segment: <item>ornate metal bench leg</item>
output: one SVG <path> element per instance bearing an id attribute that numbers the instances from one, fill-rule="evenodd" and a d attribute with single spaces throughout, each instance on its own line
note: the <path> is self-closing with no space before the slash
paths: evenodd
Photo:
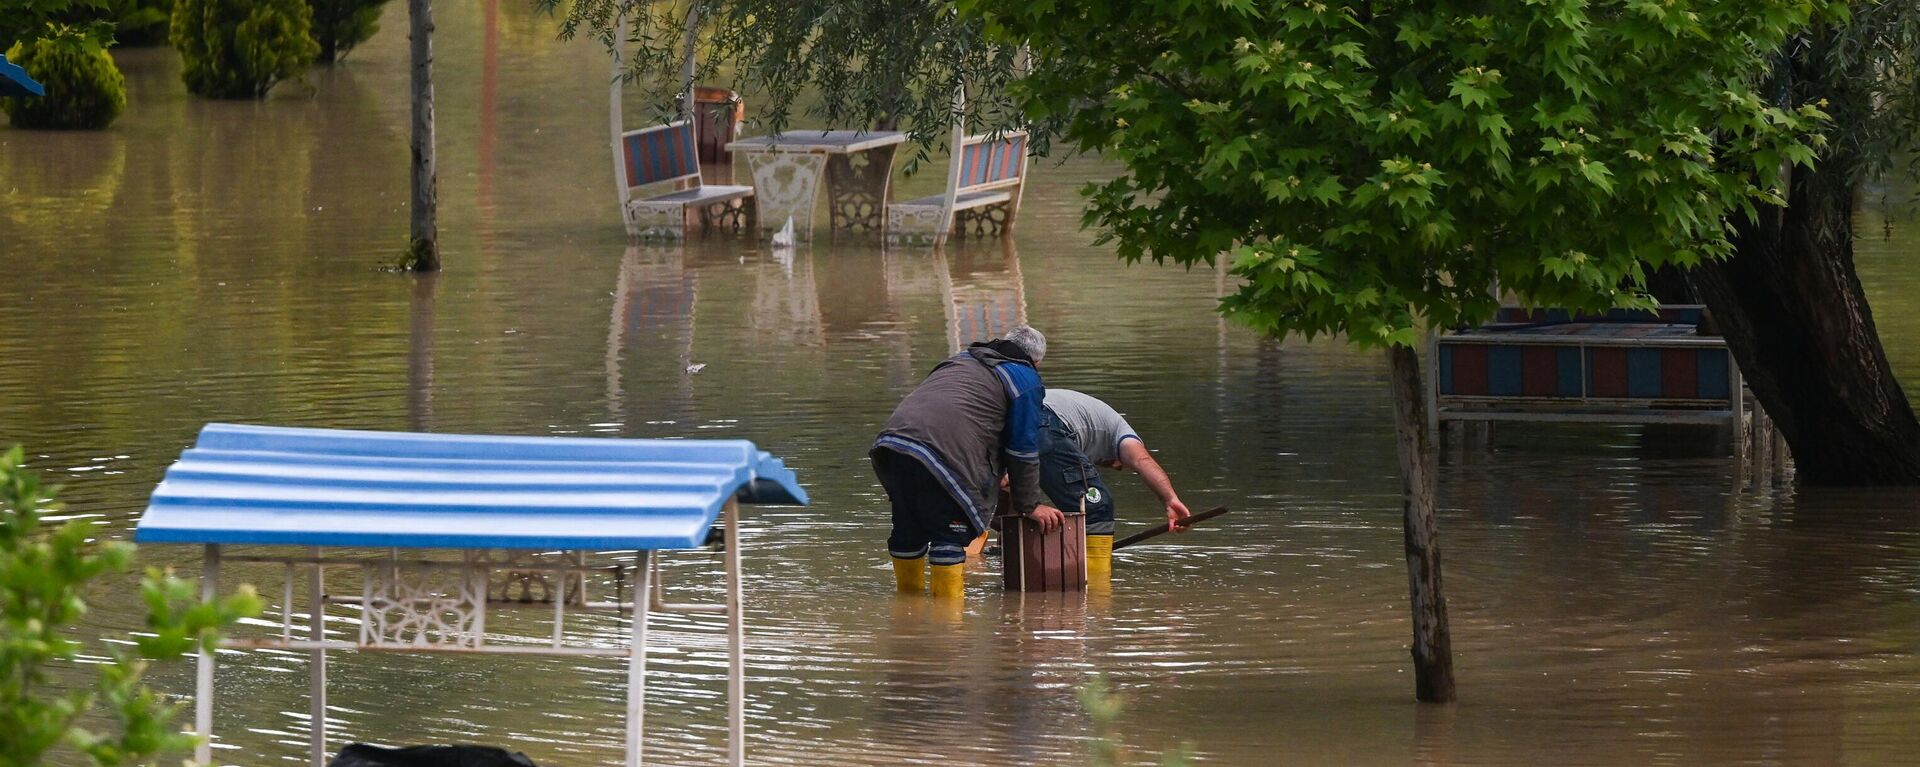
<path id="1" fill-rule="evenodd" d="M 931 243 L 935 241 L 940 230 L 947 222 L 947 217 L 940 207 L 914 206 L 888 206 L 886 236 L 890 242 L 909 243 Z"/>
<path id="2" fill-rule="evenodd" d="M 687 212 L 686 206 L 678 204 L 655 204 L 644 202 L 634 202 L 629 205 L 628 229 L 630 237 L 637 239 L 641 238 L 662 237 L 670 239 L 683 239 L 685 234 Z"/>

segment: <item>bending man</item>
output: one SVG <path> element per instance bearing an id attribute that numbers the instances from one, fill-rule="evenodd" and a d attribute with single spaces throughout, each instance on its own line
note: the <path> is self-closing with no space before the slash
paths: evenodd
<path id="1" fill-rule="evenodd" d="M 1000 475 L 1007 473 L 1015 511 L 1037 520 L 1045 530 L 1057 529 L 1065 521 L 1060 511 L 1043 504 L 1039 456 L 1044 387 L 1035 367 L 1045 355 L 1045 338 L 1038 331 L 1023 325 L 992 341 L 976 344 L 940 363 L 897 407 L 869 452 L 875 471 L 892 504 L 892 530 L 888 543 L 899 592 L 917 592 L 928 588 L 928 566 L 931 562 L 931 591 L 936 597 L 961 597 L 966 544 L 992 524 Z"/>
<path id="2" fill-rule="evenodd" d="M 1115 513 L 1112 497 L 1095 467 L 1123 468 L 1138 472 L 1146 486 L 1159 498 L 1173 531 L 1182 531 L 1181 522 L 1191 514 L 1178 497 L 1169 478 L 1125 419 L 1113 408 L 1097 398 L 1069 389 L 1050 389 L 1045 392 L 1046 411 L 1041 415 L 1041 486 L 1049 498 L 1061 509 L 1086 511 L 1087 563 L 1090 578 L 1110 575 Z"/>

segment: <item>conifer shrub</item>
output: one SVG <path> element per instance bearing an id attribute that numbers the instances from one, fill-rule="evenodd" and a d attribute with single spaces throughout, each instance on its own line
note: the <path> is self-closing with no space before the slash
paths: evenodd
<path id="1" fill-rule="evenodd" d="M 5 52 L 9 61 L 20 66 L 45 89 L 45 96 L 0 98 L 0 109 L 7 113 L 13 127 L 35 129 L 72 129 L 95 130 L 106 128 L 122 111 L 126 102 L 125 79 L 106 48 L 112 43 L 106 25 L 77 26 L 49 25 L 41 38 L 17 42 Z"/>
<path id="2" fill-rule="evenodd" d="M 183 60 L 182 78 L 190 92 L 214 99 L 262 99 L 278 82 L 302 74 L 313 62 L 320 48 L 312 36 L 312 12 L 305 0 L 176 0 L 171 21 L 171 41 Z"/>
<path id="3" fill-rule="evenodd" d="M 313 15 L 313 35 L 319 46 L 318 63 L 331 64 L 342 58 L 353 48 L 371 38 L 379 29 L 378 21 L 388 0 L 308 0 Z"/>

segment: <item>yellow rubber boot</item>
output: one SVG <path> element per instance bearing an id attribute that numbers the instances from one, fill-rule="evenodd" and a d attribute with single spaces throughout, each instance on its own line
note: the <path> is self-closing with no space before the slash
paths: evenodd
<path id="1" fill-rule="evenodd" d="M 1104 583 L 1110 580 L 1112 565 L 1113 535 L 1087 535 L 1086 540 L 1086 556 L 1089 583 Z"/>
<path id="2" fill-rule="evenodd" d="M 961 600 L 964 595 L 964 564 L 939 565 L 931 565 L 930 589 L 934 598 Z"/>
<path id="3" fill-rule="evenodd" d="M 892 561 L 898 592 L 916 594 L 927 591 L 927 561 L 924 556 L 907 559 L 895 557 Z"/>

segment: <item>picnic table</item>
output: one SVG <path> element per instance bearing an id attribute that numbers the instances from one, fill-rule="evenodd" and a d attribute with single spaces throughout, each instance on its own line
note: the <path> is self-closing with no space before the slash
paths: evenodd
<path id="1" fill-rule="evenodd" d="M 880 231 L 885 223 L 885 211 L 895 148 L 906 141 L 906 134 L 898 131 L 825 130 L 788 130 L 777 134 L 735 140 L 726 145 L 727 150 L 745 155 L 752 176 L 761 227 L 776 230 L 791 216 L 799 232 L 811 236 L 813 212 L 818 203 L 821 177 L 825 174 L 831 229 Z"/>

